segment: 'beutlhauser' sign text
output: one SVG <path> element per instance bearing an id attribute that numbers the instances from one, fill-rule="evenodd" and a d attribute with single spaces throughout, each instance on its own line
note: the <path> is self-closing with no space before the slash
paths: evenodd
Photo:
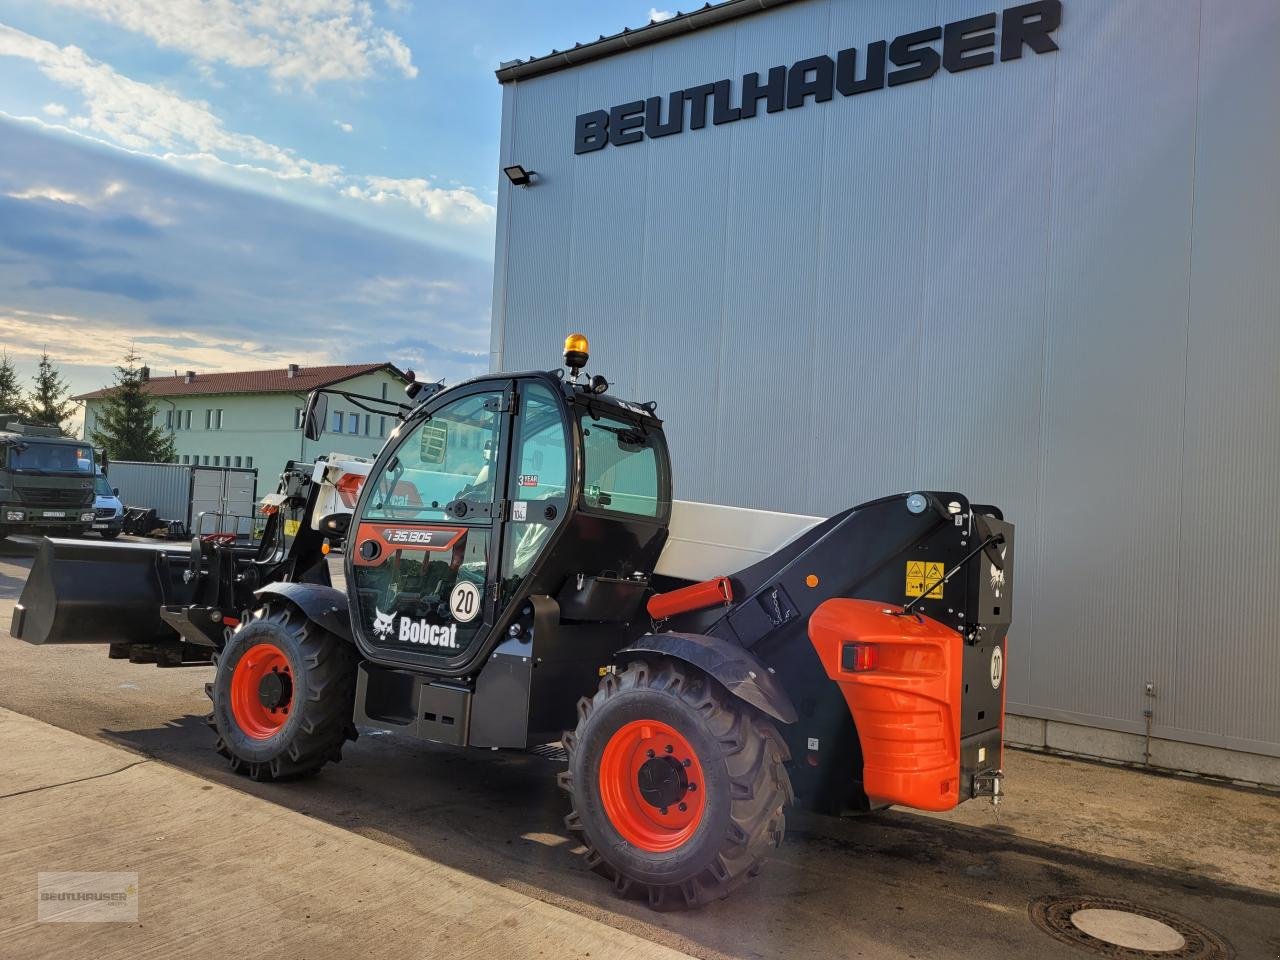
<path id="1" fill-rule="evenodd" d="M 757 116 L 762 100 L 767 114 L 833 99 L 835 91 L 846 97 L 927 79 L 943 68 L 952 73 L 994 64 L 997 48 L 1001 62 L 1020 59 L 1026 47 L 1040 55 L 1059 49 L 1051 34 L 1061 25 L 1062 0 L 1038 0 L 1006 9 L 899 36 L 891 41 L 877 41 L 868 45 L 861 65 L 856 46 L 839 51 L 835 58 L 825 54 L 770 68 L 763 81 L 758 72 L 744 75 L 735 101 L 731 80 L 725 79 L 672 92 L 666 99 L 656 96 L 578 115 L 575 122 L 574 153 L 580 154 L 680 133 L 685 129 L 686 100 L 689 130 L 723 124 Z"/>

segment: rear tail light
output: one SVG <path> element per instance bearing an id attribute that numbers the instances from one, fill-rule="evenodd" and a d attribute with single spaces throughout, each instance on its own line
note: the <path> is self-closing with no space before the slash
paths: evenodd
<path id="1" fill-rule="evenodd" d="M 841 668 L 846 671 L 855 672 L 868 672 L 876 669 L 878 665 L 879 655 L 878 647 L 874 644 L 858 643 L 847 643 L 842 646 L 841 655 Z"/>

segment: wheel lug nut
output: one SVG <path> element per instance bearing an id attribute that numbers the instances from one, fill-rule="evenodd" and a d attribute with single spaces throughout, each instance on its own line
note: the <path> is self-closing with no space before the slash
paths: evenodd
<path id="1" fill-rule="evenodd" d="M 674 752 L 674 749 L 672 745 L 668 744 L 665 748 L 665 753 L 670 754 Z"/>
<path id="2" fill-rule="evenodd" d="M 688 808 L 686 803 L 680 801 L 678 807 L 681 812 L 686 812 Z"/>
<path id="3" fill-rule="evenodd" d="M 698 789 L 696 783 L 689 783 L 687 786 L 687 792 L 694 792 Z"/>
<path id="4" fill-rule="evenodd" d="M 687 768 L 691 767 L 692 763 L 691 759 L 686 758 L 682 761 L 682 765 Z"/>
<path id="5" fill-rule="evenodd" d="M 655 754 L 654 750 L 650 749 L 645 753 L 648 758 L 654 758 Z"/>
<path id="6" fill-rule="evenodd" d="M 664 806 L 660 808 L 660 814 L 663 815 L 667 815 L 668 813 L 668 808 Z"/>

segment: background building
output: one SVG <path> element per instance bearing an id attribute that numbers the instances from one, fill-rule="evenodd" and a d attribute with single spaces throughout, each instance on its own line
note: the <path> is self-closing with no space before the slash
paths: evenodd
<path id="1" fill-rule="evenodd" d="M 1269 495 L 1280 472 L 1280 197 L 1279 6 L 1269 0 L 1050 0 L 1007 11 L 988 0 L 733 0 L 655 25 L 503 68 L 502 163 L 536 171 L 527 189 L 503 181 L 498 209 L 492 362 L 495 368 L 545 367 L 569 330 L 590 335 L 593 371 L 607 374 L 619 395 L 657 401 L 673 446 L 677 497 L 823 515 L 877 495 L 914 488 L 955 489 L 1000 505 L 1018 525 L 1018 593 L 1008 670 L 1012 736 L 1071 750 L 1142 762 L 1149 732 L 1153 763 L 1280 783 L 1280 644 L 1275 630 L 1280 531 Z"/>
<path id="2" fill-rule="evenodd" d="M 157 423 L 173 433 L 178 463 L 257 468 L 260 493 L 273 489 L 278 476 L 289 459 L 310 459 L 334 451 L 370 457 L 380 449 L 387 435 L 396 425 L 395 418 L 364 413 L 339 397 L 330 397 L 328 432 L 316 443 L 303 437 L 301 418 L 308 393 L 315 388 L 332 386 L 354 393 L 399 400 L 407 379 L 397 368 L 385 362 L 353 365 L 304 367 L 225 373 L 188 372 L 179 376 L 148 377 L 146 390 L 157 402 Z M 97 416 L 110 387 L 73 398 L 85 402 L 85 438 L 92 436 Z"/>

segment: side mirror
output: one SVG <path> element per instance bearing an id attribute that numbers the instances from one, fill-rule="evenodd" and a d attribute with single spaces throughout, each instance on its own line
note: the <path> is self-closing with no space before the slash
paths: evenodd
<path id="1" fill-rule="evenodd" d="M 304 421 L 303 425 L 305 438 L 314 441 L 318 440 L 323 433 L 327 417 L 328 395 L 320 391 L 314 391 L 309 395 L 306 408 L 304 412 Z"/>
<path id="2" fill-rule="evenodd" d="M 113 487 L 112 490 L 114 496 L 119 497 L 119 495 L 120 491 L 118 487 Z"/>

